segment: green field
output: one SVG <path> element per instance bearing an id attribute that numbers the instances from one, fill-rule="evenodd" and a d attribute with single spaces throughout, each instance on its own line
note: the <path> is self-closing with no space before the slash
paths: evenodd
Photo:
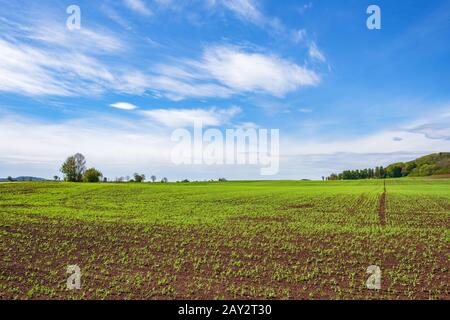
<path id="1" fill-rule="evenodd" d="M 149 183 L 93 184 L 50 182 L 10 183 L 0 184 L 0 299 L 202 299 L 426 299 L 450 299 L 449 249 L 450 205 L 450 179 L 407 179 L 392 180 L 372 180 L 344 181 L 295 181 L 153 184 Z M 67 265 L 79 265 L 82 275 L 81 290 L 67 290 Z M 381 268 L 381 290 L 370 290 L 366 287 L 367 269 L 371 264 Z"/>

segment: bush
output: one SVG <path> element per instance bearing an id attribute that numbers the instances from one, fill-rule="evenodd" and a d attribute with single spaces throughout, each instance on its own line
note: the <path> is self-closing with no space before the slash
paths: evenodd
<path id="1" fill-rule="evenodd" d="M 83 176 L 83 181 L 92 183 L 99 182 L 101 177 L 103 176 L 101 172 L 94 168 L 91 168 L 86 170 Z"/>
<path id="2" fill-rule="evenodd" d="M 144 174 L 142 174 L 134 173 L 134 181 L 140 183 L 144 181 L 145 181 L 146 178 Z"/>

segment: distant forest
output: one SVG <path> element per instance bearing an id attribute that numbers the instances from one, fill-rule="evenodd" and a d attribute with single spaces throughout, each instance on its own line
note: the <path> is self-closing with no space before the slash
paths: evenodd
<path id="1" fill-rule="evenodd" d="M 391 164 L 385 168 L 381 166 L 373 168 L 358 170 L 346 170 L 339 174 L 334 173 L 327 177 L 327 180 L 345 180 L 368 179 L 373 179 L 396 178 L 408 176 L 414 176 L 418 177 L 445 174 L 450 174 L 450 153 L 435 153 L 437 154 L 432 154 L 407 162 L 402 162 Z"/>

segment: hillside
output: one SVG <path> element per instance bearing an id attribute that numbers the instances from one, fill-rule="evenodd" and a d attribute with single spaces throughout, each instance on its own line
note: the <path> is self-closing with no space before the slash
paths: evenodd
<path id="1" fill-rule="evenodd" d="M 346 170 L 339 174 L 333 173 L 326 179 L 331 180 L 344 180 L 367 179 L 374 179 L 395 178 L 408 176 L 415 177 L 419 177 L 450 174 L 450 152 L 443 152 L 434 154 L 427 155 L 408 162 L 400 162 L 389 165 L 385 168 L 381 166 L 380 167 L 357 170 Z"/>
<path id="2" fill-rule="evenodd" d="M 411 161 L 403 163 L 401 162 L 390 165 L 386 168 L 386 171 L 395 173 L 394 177 L 407 176 L 426 176 L 446 174 L 450 173 L 450 151 L 445 153 L 439 153 L 427 155 Z"/>
<path id="3" fill-rule="evenodd" d="M 38 177 L 28 176 L 20 176 L 18 177 L 9 179 L 7 178 L 0 178 L 0 182 L 11 181 L 45 181 L 46 179 Z"/>

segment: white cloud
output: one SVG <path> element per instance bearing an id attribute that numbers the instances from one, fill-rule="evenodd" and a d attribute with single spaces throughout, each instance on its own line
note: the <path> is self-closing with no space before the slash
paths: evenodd
<path id="1" fill-rule="evenodd" d="M 217 109 L 213 108 L 208 110 L 202 109 L 160 109 L 141 111 L 141 114 L 150 119 L 167 127 L 176 128 L 190 126 L 192 127 L 194 123 L 200 123 L 204 126 L 219 126 L 228 122 L 242 110 L 237 107 L 232 107 L 228 109 Z"/>
<path id="2" fill-rule="evenodd" d="M 166 175 L 173 179 L 191 178 L 196 177 L 201 179 L 221 176 L 238 179 L 260 179 L 259 167 L 237 166 L 209 166 L 205 165 L 178 167 L 171 163 L 170 156 L 174 144 L 170 140 L 171 128 L 150 125 L 145 118 L 128 123 L 122 119 L 108 119 L 95 117 L 62 122 L 49 123 L 28 119 L 18 118 L 10 115 L 0 117 L 0 131 L 5 138 L 0 140 L 0 176 L 30 174 L 51 177 L 56 173 L 62 161 L 68 156 L 77 152 L 85 153 L 90 165 L 97 167 L 110 178 L 116 175 L 126 175 L 136 171 L 155 173 L 156 168 L 161 167 L 160 175 Z M 332 172 L 346 169 L 367 167 L 414 159 L 418 156 L 430 153 L 450 150 L 450 140 L 430 138 L 423 133 L 410 132 L 406 129 L 382 131 L 356 138 L 337 139 L 325 141 L 304 139 L 280 133 L 281 145 L 280 174 L 271 178 L 280 179 L 319 178 Z M 181 126 L 187 123 L 182 119 L 203 119 L 212 125 L 229 122 L 239 111 L 238 107 L 221 110 L 183 109 L 174 112 L 172 108 L 148 114 L 148 119 L 171 126 Z M 233 126 L 232 122 L 229 126 L 246 128 L 253 127 L 252 123 L 244 123 Z"/>
<path id="3" fill-rule="evenodd" d="M 213 46 L 205 48 L 199 60 L 183 60 L 173 61 L 169 64 L 162 64 L 155 66 L 153 74 L 147 74 L 137 71 L 125 74 L 120 79 L 119 89 L 130 92 L 141 93 L 147 90 L 159 92 L 166 97 L 173 100 L 180 100 L 190 97 L 200 98 L 205 97 L 217 97 L 224 98 L 234 95 L 251 92 L 265 93 L 279 97 L 305 86 L 314 86 L 320 83 L 320 77 L 313 71 L 277 56 L 246 51 L 242 48 L 234 46 Z"/>
<path id="4" fill-rule="evenodd" d="M 430 139 L 441 139 L 450 140 L 450 113 L 445 113 L 445 112 L 437 116 L 426 119 L 422 119 L 406 127 L 406 130 L 413 133 L 419 133 L 425 136 Z"/>
<path id="5" fill-rule="evenodd" d="M 322 154 L 329 155 L 341 153 L 372 154 L 377 154 L 401 152 L 416 153 L 429 153 L 450 150 L 450 142 L 443 139 L 432 139 L 420 133 L 413 133 L 402 130 L 387 130 L 364 136 L 358 138 L 344 139 L 331 141 L 309 140 L 304 140 L 300 143 L 301 139 L 295 138 L 286 144 L 284 148 L 286 155 L 293 155 Z"/>
<path id="6" fill-rule="evenodd" d="M 134 110 L 138 108 L 136 105 L 130 103 L 124 102 L 119 102 L 109 105 L 114 108 L 125 110 Z"/>
<path id="7" fill-rule="evenodd" d="M 319 76 L 313 71 L 277 56 L 245 51 L 243 48 L 232 46 L 213 46 L 205 49 L 200 60 L 181 61 L 177 64 L 161 65 L 156 68 L 158 74 L 154 77 L 148 77 L 147 84 L 151 81 L 152 87 L 162 89 L 168 94 L 182 98 L 190 96 L 215 96 L 222 97 L 249 92 L 261 92 L 280 97 L 301 87 L 317 85 L 320 81 Z"/>
<path id="8" fill-rule="evenodd" d="M 215 79 L 236 91 L 260 91 L 267 92 L 276 96 L 280 96 L 304 86 L 310 86 L 319 84 L 319 77 L 312 71 L 276 56 L 245 52 L 238 48 L 230 47 L 220 46 L 206 49 L 203 59 L 203 68 Z"/>
<path id="9" fill-rule="evenodd" d="M 256 2 L 252 0 L 222 0 L 223 5 L 227 8 L 233 12 L 242 19 L 247 20 L 254 23 L 259 24 L 263 21 L 263 16 L 257 7 Z"/>
<path id="10" fill-rule="evenodd" d="M 130 23 L 118 12 L 112 7 L 106 4 L 102 4 L 100 8 L 103 13 L 109 18 L 116 23 L 121 26 L 121 27 L 130 31 L 133 29 Z"/>
<path id="11" fill-rule="evenodd" d="M 167 160 L 170 154 L 170 147 L 168 143 L 167 134 L 155 131 L 141 125 L 138 130 L 135 125 L 120 125 L 121 121 L 109 121 L 105 117 L 101 120 L 102 125 L 89 119 L 81 119 L 57 123 L 47 123 L 34 120 L 14 117 L 0 118 L 0 130 L 7 139 L 0 139 L 0 163 L 18 164 L 49 163 L 53 164 L 55 174 L 61 162 L 68 156 L 76 152 L 80 152 L 86 155 L 91 163 L 100 168 L 104 165 L 113 166 L 135 166 L 146 162 L 161 163 Z"/>
<path id="12" fill-rule="evenodd" d="M 300 29 L 293 32 L 293 40 L 295 43 L 299 43 L 303 42 L 306 38 L 307 37 L 307 33 L 305 29 Z"/>
<path id="13" fill-rule="evenodd" d="M 17 23 L 14 32 L 8 31 L 0 35 L 0 91 L 17 93 L 34 96 L 48 95 L 71 96 L 83 94 L 94 95 L 101 94 L 106 88 L 110 88 L 117 80 L 117 75 L 108 67 L 99 60 L 106 55 L 121 53 L 126 50 L 125 45 L 121 39 L 109 32 L 93 30 L 85 27 L 76 31 L 69 31 L 64 25 L 52 24 L 44 20 L 35 20 L 25 26 Z"/>
<path id="14" fill-rule="evenodd" d="M 69 50 L 73 50 L 86 52 L 107 53 L 122 51 L 126 50 L 126 46 L 122 40 L 117 36 L 110 32 L 97 30 L 93 30 L 84 26 L 79 30 L 70 31 L 70 30 L 64 27 L 64 24 L 50 24 L 42 21 L 38 21 L 30 27 L 24 27 L 22 37 L 30 39 L 40 41 L 44 44 L 53 46 L 57 48 L 64 48 Z"/>
<path id="15" fill-rule="evenodd" d="M 298 8 L 298 12 L 301 14 L 303 14 L 308 10 L 312 8 L 313 6 L 312 2 L 310 2 L 308 3 L 303 5 Z"/>
<path id="16" fill-rule="evenodd" d="M 146 16 L 152 15 L 152 12 L 147 6 L 143 0 L 124 0 L 125 5 L 132 10 Z"/>
<path id="17" fill-rule="evenodd" d="M 81 92 L 86 93 L 97 94 L 102 92 L 102 88 L 105 84 L 114 80 L 114 76 L 108 70 L 108 69 L 95 59 L 81 53 L 56 51 L 52 52 L 37 48 L 27 45 L 8 42 L 0 39 L 0 91 L 12 92 L 16 92 L 28 95 L 60 95 L 64 96 L 75 95 Z"/>
<path id="18" fill-rule="evenodd" d="M 325 55 L 320 51 L 315 42 L 311 42 L 309 46 L 309 52 L 308 50 L 309 55 L 311 58 L 319 61 L 324 62 L 326 61 Z"/>
<path id="19" fill-rule="evenodd" d="M 0 39 L 0 91 L 17 93 L 34 96 L 51 95 L 61 96 L 98 95 L 108 90 L 134 94 L 143 94 L 148 92 L 177 101 L 187 98 L 217 97 L 222 98 L 249 92 L 261 92 L 279 97 L 305 86 L 317 85 L 320 80 L 316 72 L 274 55 L 252 52 L 240 47 L 232 46 L 212 46 L 205 48 L 201 57 L 197 60 L 172 60 L 171 64 L 161 64 L 151 68 L 140 70 L 125 65 L 105 64 L 103 58 L 115 57 L 128 47 L 123 41 L 107 32 L 102 32 L 86 29 L 79 34 L 75 32 L 73 38 L 66 33 L 70 31 L 48 25 L 44 25 L 36 28 L 23 28 L 11 38 Z"/>
<path id="20" fill-rule="evenodd" d="M 243 122 L 235 125 L 235 128 L 240 129 L 245 129 L 243 130 L 250 129 L 256 129 L 260 128 L 260 126 L 253 122 Z"/>
<path id="21" fill-rule="evenodd" d="M 309 108 L 301 108 L 298 110 L 302 113 L 311 113 L 313 110 Z"/>
<path id="22" fill-rule="evenodd" d="M 0 35 L 0 91 L 17 93 L 34 96 L 53 95 L 58 96 L 98 95 L 110 90 L 124 93 L 139 94 L 150 93 L 177 101 L 187 98 L 195 98 L 212 97 L 225 98 L 235 95 L 251 92 L 259 92 L 279 97 L 305 86 L 317 85 L 320 81 L 319 77 L 315 72 L 295 63 L 272 54 L 266 54 L 231 45 L 211 46 L 205 48 L 202 55 L 196 60 L 188 60 L 184 59 L 174 60 L 169 64 L 162 64 L 138 70 L 127 61 L 122 64 L 103 62 L 110 58 L 120 59 L 123 52 L 129 50 L 127 43 L 110 32 L 83 28 L 79 31 L 68 31 L 65 27 L 35 22 L 31 22 L 31 27 L 17 25 L 15 31 Z"/>

